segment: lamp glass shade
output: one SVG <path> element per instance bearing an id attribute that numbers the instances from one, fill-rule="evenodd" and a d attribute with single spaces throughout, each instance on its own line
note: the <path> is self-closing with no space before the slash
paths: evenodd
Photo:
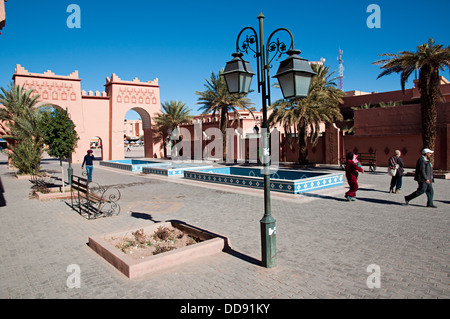
<path id="1" fill-rule="evenodd" d="M 283 95 L 285 99 L 296 98 L 303 98 L 308 96 L 311 84 L 312 74 L 308 73 L 298 72 L 289 72 L 291 73 L 286 73 L 278 77 L 279 84 L 282 90 Z"/>
<path id="2" fill-rule="evenodd" d="M 227 85 L 229 93 L 233 94 L 236 93 L 241 93 L 246 94 L 249 92 L 252 78 L 255 73 L 252 70 L 249 63 L 241 58 L 242 54 L 238 53 L 233 54 L 234 59 L 228 62 L 223 73 L 222 74 L 225 78 Z"/>
<path id="3" fill-rule="evenodd" d="M 235 73 L 231 73 L 224 75 L 227 86 L 230 93 L 235 93 L 239 92 L 239 73 L 237 72 Z"/>
<path id="4" fill-rule="evenodd" d="M 283 95 L 285 99 L 300 98 L 308 97 L 312 78 L 316 73 L 311 68 L 307 60 L 300 58 L 297 54 L 301 51 L 295 50 L 288 51 L 290 57 L 280 63 L 280 67 L 277 73 L 274 77 L 278 79 Z"/>
<path id="5" fill-rule="evenodd" d="M 253 75 L 252 74 L 242 73 L 238 76 L 240 76 L 239 85 L 240 83 L 240 89 L 239 87 L 240 93 L 247 93 L 249 92 L 252 79 Z"/>

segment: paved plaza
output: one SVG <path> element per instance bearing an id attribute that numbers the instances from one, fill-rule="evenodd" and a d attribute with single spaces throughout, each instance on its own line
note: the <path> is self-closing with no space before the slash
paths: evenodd
<path id="1" fill-rule="evenodd" d="M 292 195 L 271 192 L 272 214 L 276 220 L 277 266 L 271 269 L 261 268 L 260 221 L 264 213 L 263 191 L 158 176 L 144 175 L 108 168 L 95 164 L 94 181 L 102 185 L 114 185 L 121 190 L 121 212 L 118 216 L 87 220 L 71 209 L 64 200 L 41 201 L 29 198 L 31 183 L 27 180 L 18 180 L 6 166 L 6 156 L 0 154 L 0 176 L 7 205 L 0 208 L 0 298 L 28 298 L 101 299 L 105 298 L 200 299 L 205 298 L 232 299 L 375 298 L 450 298 L 449 255 L 450 180 L 437 179 L 435 185 L 435 203 L 438 209 L 426 208 L 425 194 L 403 207 L 403 196 L 415 190 L 416 184 L 412 177 L 404 177 L 403 195 L 388 193 L 390 178 L 381 167 L 374 173 L 361 174 L 357 202 L 348 202 L 343 198 L 348 185 L 304 194 Z M 230 239 L 232 250 L 199 259 L 136 279 L 130 280 L 90 249 L 87 244 L 89 236 L 130 229 L 136 229 L 171 219 L 176 219 L 226 236 Z M 81 288 L 68 288 L 69 265 L 79 265 Z M 56 175 L 60 174 L 59 161 L 46 158 L 42 168 Z M 380 269 L 379 286 L 368 288 L 377 269 Z M 82 171 L 79 164 L 74 164 L 74 174 L 80 175 Z M 327 166 L 315 169 L 337 171 L 338 167 Z"/>

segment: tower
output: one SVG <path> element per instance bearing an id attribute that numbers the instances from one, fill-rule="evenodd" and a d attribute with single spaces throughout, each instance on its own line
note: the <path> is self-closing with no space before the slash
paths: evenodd
<path id="1" fill-rule="evenodd" d="M 339 64 L 339 68 L 338 70 L 339 74 L 338 79 L 339 77 L 339 89 L 342 90 L 343 90 L 344 84 L 343 86 L 344 74 L 344 69 L 342 55 L 343 57 L 343 52 L 340 48 L 339 50 L 339 54 L 338 58 Z"/>

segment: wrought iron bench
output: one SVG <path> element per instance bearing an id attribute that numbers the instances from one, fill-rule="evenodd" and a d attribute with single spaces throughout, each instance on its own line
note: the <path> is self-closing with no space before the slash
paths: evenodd
<path id="1" fill-rule="evenodd" d="M 71 183 L 71 204 L 73 209 L 83 216 L 89 218 L 87 219 L 102 217 L 108 217 L 114 215 L 118 215 L 120 212 L 120 205 L 117 203 L 121 196 L 120 192 L 117 188 L 111 187 L 102 187 L 96 183 L 90 182 L 85 178 L 73 175 L 72 174 Z"/>

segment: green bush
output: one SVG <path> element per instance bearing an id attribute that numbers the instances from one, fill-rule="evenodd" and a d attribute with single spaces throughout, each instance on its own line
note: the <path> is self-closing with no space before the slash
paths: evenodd
<path id="1" fill-rule="evenodd" d="M 42 148 L 29 140 L 23 140 L 12 148 L 11 158 L 15 167 L 19 170 L 19 174 L 25 174 L 23 175 L 31 174 L 35 174 L 39 172 L 42 155 Z"/>

